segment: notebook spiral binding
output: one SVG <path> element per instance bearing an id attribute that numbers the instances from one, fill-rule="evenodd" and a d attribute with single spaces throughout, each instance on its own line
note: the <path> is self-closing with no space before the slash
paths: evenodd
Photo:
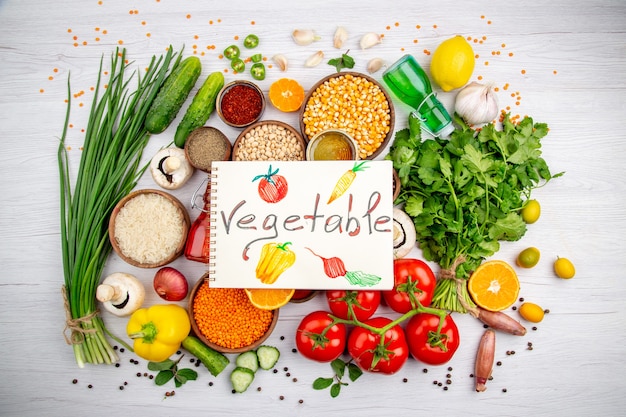
<path id="1" fill-rule="evenodd" d="M 215 210 L 216 205 L 214 201 L 218 199 L 214 192 L 217 189 L 218 167 L 212 167 L 209 173 L 209 179 L 208 187 L 210 187 L 209 198 L 211 202 L 209 205 L 209 239 L 210 237 L 209 246 L 208 278 L 208 281 L 215 281 L 214 277 L 216 264 L 215 261 L 216 257 L 214 253 L 216 241 L 215 242 L 216 233 L 214 232 L 215 228 L 214 224 L 215 224 L 217 214 Z"/>

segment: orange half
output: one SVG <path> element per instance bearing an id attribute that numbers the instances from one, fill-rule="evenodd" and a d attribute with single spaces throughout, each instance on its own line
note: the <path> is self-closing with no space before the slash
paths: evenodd
<path id="1" fill-rule="evenodd" d="M 244 289 L 250 301 L 255 307 L 266 310 L 275 310 L 287 304 L 295 293 L 295 289 Z"/>
<path id="2" fill-rule="evenodd" d="M 303 87 L 295 80 L 287 78 L 281 78 L 271 84 L 268 94 L 271 104 L 279 110 L 285 112 L 293 112 L 299 110 L 302 105 L 305 96 Z"/>
<path id="3" fill-rule="evenodd" d="M 505 261 L 497 260 L 491 260 L 483 263 L 473 272 L 468 281 L 468 291 L 474 302 L 481 308 L 491 311 L 501 311 L 511 306 L 517 299 L 520 287 L 519 281 L 516 273 L 512 266 Z"/>

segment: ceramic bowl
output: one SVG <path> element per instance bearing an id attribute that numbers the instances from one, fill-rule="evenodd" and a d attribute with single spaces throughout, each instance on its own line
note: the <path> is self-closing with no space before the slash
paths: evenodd
<path id="1" fill-rule="evenodd" d="M 255 83 L 245 80 L 236 80 L 225 85 L 218 94 L 216 100 L 216 110 L 221 120 L 229 126 L 237 128 L 243 128 L 259 121 L 266 107 L 266 101 L 263 92 Z M 251 107 L 251 101 L 258 105 Z M 258 96 L 258 99 L 250 99 L 252 98 Z"/>
<path id="2" fill-rule="evenodd" d="M 291 160 L 305 160 L 306 144 L 303 138 L 297 130 L 288 124 L 277 120 L 264 120 L 254 123 L 243 130 L 233 144 L 232 155 L 232 161 L 245 160 L 267 160 L 269 161 L 280 160 L 286 161 Z M 289 134 L 289 144 L 293 145 L 293 149 L 289 149 L 281 138 L 281 135 L 277 135 L 272 131 L 276 129 Z M 257 149 L 252 145 L 255 140 L 258 144 Z M 276 146 L 272 147 L 270 142 L 275 142 Z M 268 154 L 267 149 L 271 149 Z"/>
<path id="3" fill-rule="evenodd" d="M 188 304 L 188 312 L 190 319 L 192 330 L 195 336 L 208 346 L 217 351 L 224 353 L 240 353 L 255 349 L 265 342 L 265 341 L 272 333 L 278 321 L 279 309 L 273 310 L 272 313 L 272 319 L 266 332 L 259 338 L 251 344 L 237 348 L 231 348 L 222 346 L 209 339 L 215 340 L 215 337 L 208 338 L 200 329 L 195 318 L 194 309 L 194 302 L 197 294 L 201 287 L 207 284 L 207 273 L 198 280 L 190 292 Z M 205 319 L 211 320 L 210 316 Z"/>
<path id="4" fill-rule="evenodd" d="M 355 126 L 347 126 L 351 123 L 346 118 L 342 121 L 337 120 L 328 113 L 335 110 L 328 109 L 324 116 L 331 117 L 333 121 L 324 127 L 323 130 L 332 129 L 341 129 L 353 136 L 362 152 L 359 159 L 375 159 L 387 146 L 393 137 L 395 120 L 395 111 L 391 97 L 379 82 L 370 76 L 356 72 L 350 72 L 346 71 L 332 74 L 322 79 L 312 86 L 305 97 L 304 102 L 299 114 L 300 130 L 305 141 L 309 141 L 315 134 L 319 133 L 318 128 L 308 130 L 305 118 L 310 111 L 309 104 L 313 104 L 312 98 L 320 86 L 326 83 L 341 82 L 348 82 L 356 77 L 371 83 L 378 87 L 385 97 L 387 103 L 389 118 L 387 124 L 388 130 L 383 140 L 376 149 L 368 151 L 366 146 L 372 146 L 367 144 L 367 138 L 359 138 L 356 132 L 361 129 L 374 122 L 356 121 L 352 121 Z M 340 97 L 338 105 L 347 104 L 357 104 L 352 93 L 344 97 Z M 325 106 L 318 103 L 322 108 Z"/>
<path id="5" fill-rule="evenodd" d="M 171 263 L 183 253 L 188 232 L 190 225 L 190 218 L 183 204 L 174 196 L 164 191 L 153 189 L 144 189 L 132 192 L 120 200 L 113 210 L 109 222 L 109 239 L 115 253 L 126 262 L 134 266 L 142 268 L 156 268 Z M 160 196 L 173 206 L 175 212 L 179 213 L 182 224 L 180 238 L 174 248 L 160 258 L 147 261 L 135 257 L 131 254 L 124 252 L 123 247 L 128 247 L 128 244 L 134 243 L 140 246 L 145 244 L 139 240 L 135 242 L 123 242 L 119 236 L 116 236 L 116 227 L 119 214 L 127 205 L 132 200 L 141 195 L 149 195 Z M 150 234 L 155 232 L 151 229 L 152 225 L 149 221 L 145 223 L 145 230 L 138 230 L 139 233 L 144 232 Z M 150 216 L 152 212 L 146 212 L 141 214 L 144 219 Z"/>

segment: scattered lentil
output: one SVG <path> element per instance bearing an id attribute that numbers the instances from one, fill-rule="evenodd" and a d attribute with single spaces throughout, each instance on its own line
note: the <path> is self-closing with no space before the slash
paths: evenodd
<path id="1" fill-rule="evenodd" d="M 193 316 L 200 331 L 209 341 L 223 347 L 235 349 L 250 345 L 263 336 L 268 329 L 273 317 L 273 312 L 256 308 L 249 300 L 243 289 L 217 288 L 210 288 L 205 282 L 197 291 L 193 304 Z"/>
<path id="2" fill-rule="evenodd" d="M 390 130 L 391 124 L 390 104 L 382 90 L 378 85 L 363 77 L 346 74 L 339 76 L 333 77 L 320 84 L 312 93 L 305 106 L 303 114 L 304 132 L 309 138 L 320 132 L 329 129 L 340 129 L 344 130 L 353 137 L 359 146 L 361 160 L 373 154 L 382 144 Z"/>

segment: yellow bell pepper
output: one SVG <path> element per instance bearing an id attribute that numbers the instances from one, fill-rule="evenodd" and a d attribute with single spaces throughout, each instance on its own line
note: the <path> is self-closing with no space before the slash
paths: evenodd
<path id="1" fill-rule="evenodd" d="M 126 330 L 129 337 L 134 340 L 134 352 L 143 359 L 154 362 L 160 362 L 166 360 L 178 350 L 182 342 L 188 335 L 191 329 L 190 320 L 187 311 L 181 306 L 174 304 L 159 304 L 146 308 L 142 308 L 134 312 L 128 321 Z"/>
<path id="2" fill-rule="evenodd" d="M 287 242 L 282 244 L 276 243 L 268 243 L 263 246 L 256 269 L 256 277 L 266 284 L 271 284 L 275 282 L 279 276 L 281 274 L 295 263 L 296 257 L 295 253 L 286 247 L 292 242 Z"/>

